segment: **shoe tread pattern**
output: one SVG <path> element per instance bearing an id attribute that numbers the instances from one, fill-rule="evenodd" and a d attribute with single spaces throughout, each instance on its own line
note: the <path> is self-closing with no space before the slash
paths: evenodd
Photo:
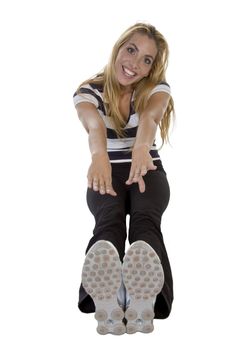
<path id="1" fill-rule="evenodd" d="M 110 333 L 118 335 L 125 333 L 125 325 L 122 321 L 124 317 L 124 313 L 117 301 L 117 293 L 121 284 L 122 265 L 117 251 L 113 244 L 107 241 L 102 240 L 95 243 L 88 252 L 85 259 L 82 272 L 82 284 L 84 288 L 94 301 L 96 309 L 95 313 L 95 317 L 98 322 L 97 332 L 102 335 Z"/>
<path id="2" fill-rule="evenodd" d="M 157 296 L 162 289 L 164 282 L 164 272 L 158 255 L 150 245 L 143 241 L 138 241 L 131 245 L 124 258 L 123 263 L 123 280 L 130 298 L 130 303 L 125 315 L 127 322 L 126 329 L 127 327 L 127 333 L 131 334 L 137 332 L 149 333 L 153 331 L 154 327 L 153 325 L 154 313 L 154 304 Z"/>

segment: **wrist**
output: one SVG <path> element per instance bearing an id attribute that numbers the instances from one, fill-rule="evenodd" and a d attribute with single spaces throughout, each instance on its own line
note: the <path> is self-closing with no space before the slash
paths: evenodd
<path id="1" fill-rule="evenodd" d="M 108 158 L 109 160 L 108 154 L 106 150 L 98 150 L 100 151 L 96 151 L 92 152 L 91 156 L 93 161 L 95 159 L 98 158 Z"/>
<path id="2" fill-rule="evenodd" d="M 151 148 L 152 147 L 148 144 L 145 143 L 141 144 L 136 144 L 133 146 L 133 150 L 132 150 L 133 152 L 139 150 L 141 150 L 149 152 Z"/>

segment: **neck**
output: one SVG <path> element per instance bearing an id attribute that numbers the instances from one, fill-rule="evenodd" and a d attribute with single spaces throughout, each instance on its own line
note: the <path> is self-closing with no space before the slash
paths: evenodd
<path id="1" fill-rule="evenodd" d="M 122 96 L 131 95 L 133 92 L 133 87 L 131 86 L 121 86 L 121 88 L 120 95 Z"/>

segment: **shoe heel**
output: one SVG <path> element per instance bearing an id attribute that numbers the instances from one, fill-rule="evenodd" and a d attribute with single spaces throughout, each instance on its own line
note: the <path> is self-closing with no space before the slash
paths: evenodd
<path id="1" fill-rule="evenodd" d="M 119 335 L 124 334 L 126 331 L 125 325 L 122 321 L 124 317 L 124 313 L 122 309 L 117 306 L 113 309 L 109 307 L 109 302 L 108 304 L 99 306 L 101 308 L 97 310 L 95 314 L 95 318 L 98 322 L 97 331 L 99 334 L 104 335 L 108 333 Z M 113 310 L 111 311 L 108 310 Z"/>
<path id="2" fill-rule="evenodd" d="M 138 301 L 133 299 L 130 303 L 130 307 L 126 310 L 125 317 L 127 319 L 127 323 L 126 328 L 128 334 L 132 334 L 136 332 L 151 333 L 154 329 L 153 322 L 154 316 L 154 312 L 151 303 L 146 304 L 144 301 Z"/>

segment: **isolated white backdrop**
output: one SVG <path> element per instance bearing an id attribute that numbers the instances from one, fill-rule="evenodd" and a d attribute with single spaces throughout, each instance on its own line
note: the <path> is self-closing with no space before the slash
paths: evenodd
<path id="1" fill-rule="evenodd" d="M 215 348 L 232 349 L 231 325 L 232 321 L 232 231 L 232 122 L 232 79 L 231 20 L 230 1 L 158 1 L 154 0 L 113 2 L 99 1 L 12 1 L 1 1 L 0 10 L 1 59 L 0 72 L 0 102 L 1 202 L 0 283 L 1 349 L 77 349 L 83 346 L 108 349 L 131 346 L 135 349 L 152 346 L 157 349 L 190 349 Z M 163 219 L 163 232 L 173 271 L 175 298 L 171 315 L 168 319 L 155 321 L 156 330 L 150 334 L 123 335 L 119 337 L 98 335 L 95 330 L 96 324 L 93 314 L 81 314 L 77 307 L 80 276 L 85 249 L 92 232 L 94 221 L 85 204 L 86 174 L 90 159 L 86 134 L 79 121 L 73 106 L 72 96 L 79 83 L 101 69 L 107 62 L 112 46 L 122 31 L 137 21 L 151 22 L 165 35 L 170 47 L 170 58 L 167 79 L 171 86 L 176 106 L 177 121 L 171 135 L 171 146 L 165 146 L 160 153 L 171 186 L 171 200 Z"/>

